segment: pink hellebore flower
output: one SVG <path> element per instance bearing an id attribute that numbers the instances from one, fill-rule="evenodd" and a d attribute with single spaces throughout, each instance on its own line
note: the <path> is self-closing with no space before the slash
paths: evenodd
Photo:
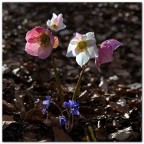
<path id="1" fill-rule="evenodd" d="M 100 69 L 100 65 L 106 63 L 108 63 L 112 61 L 113 53 L 114 50 L 118 48 L 118 47 L 123 45 L 122 43 L 114 39 L 110 39 L 105 41 L 100 45 L 100 48 L 98 50 L 98 56 L 95 60 L 96 66 L 99 70 Z"/>
<path id="2" fill-rule="evenodd" d="M 94 58 L 98 56 L 98 54 L 97 50 L 95 37 L 93 32 L 89 32 L 83 35 L 79 34 L 80 33 L 75 33 L 74 36 L 70 42 L 70 44 L 69 44 L 66 56 L 68 57 L 72 57 L 76 56 L 76 60 L 77 62 L 81 67 L 89 61 L 89 59 Z"/>
<path id="3" fill-rule="evenodd" d="M 49 30 L 42 27 L 40 27 L 38 26 L 27 32 L 26 36 L 26 40 L 27 42 L 25 47 L 25 51 L 29 54 L 33 56 L 37 56 L 42 59 L 46 59 L 50 54 L 53 48 L 54 44 L 54 37 Z"/>
<path id="4" fill-rule="evenodd" d="M 54 12 L 52 18 L 52 19 L 47 21 L 47 24 L 49 28 L 50 29 L 56 32 L 65 28 L 66 28 L 66 26 L 63 22 L 63 19 L 62 14 L 60 14 L 57 16 Z"/>

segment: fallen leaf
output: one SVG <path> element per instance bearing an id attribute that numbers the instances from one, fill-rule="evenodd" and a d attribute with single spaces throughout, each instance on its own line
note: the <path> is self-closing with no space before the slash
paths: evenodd
<path id="1" fill-rule="evenodd" d="M 36 121 L 43 121 L 46 116 L 45 113 L 44 115 L 40 109 L 35 109 L 34 107 L 33 109 L 29 110 L 26 114 L 24 118 L 24 121 L 27 122 L 32 123 Z"/>
<path id="2" fill-rule="evenodd" d="M 123 108 L 126 104 L 126 100 L 124 98 L 120 98 L 116 103 L 119 105 L 123 106 Z"/>
<path id="3" fill-rule="evenodd" d="M 124 107 L 116 103 L 112 102 L 110 102 L 110 106 L 115 110 L 122 113 L 126 113 L 127 111 Z"/>
<path id="4" fill-rule="evenodd" d="M 5 115 L 3 115 L 3 121 L 14 121 L 13 116 Z"/>
<path id="5" fill-rule="evenodd" d="M 114 139 L 121 140 L 121 141 L 126 139 L 132 134 L 132 130 L 131 126 L 122 130 L 118 130 L 118 131 L 109 135 L 108 139 Z"/>
<path id="6" fill-rule="evenodd" d="M 69 136 L 63 131 L 64 130 L 56 127 L 53 127 L 53 129 L 55 137 L 55 141 L 58 142 L 73 142 L 73 141 L 70 136 Z"/>
<path id="7" fill-rule="evenodd" d="M 86 90 L 84 91 L 79 95 L 78 100 L 82 102 L 84 101 L 85 102 L 89 97 L 88 91 Z"/>

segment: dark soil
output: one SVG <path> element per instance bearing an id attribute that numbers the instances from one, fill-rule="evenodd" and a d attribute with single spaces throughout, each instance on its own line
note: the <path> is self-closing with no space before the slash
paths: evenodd
<path id="1" fill-rule="evenodd" d="M 88 131 L 89 124 L 93 129 L 97 141 L 142 141 L 142 86 L 141 82 L 142 76 L 142 3 L 3 3 L 3 76 L 3 141 L 86 141 L 87 134 L 91 142 L 93 140 Z M 60 40 L 60 46 L 56 49 L 53 52 L 62 84 L 62 90 L 66 100 L 72 97 L 73 92 L 81 70 L 80 66 L 75 62 L 75 58 L 68 58 L 65 56 L 69 42 L 72 37 L 74 32 L 78 32 L 82 34 L 89 32 L 94 31 L 96 36 L 97 44 L 101 43 L 107 39 L 113 38 L 123 43 L 125 45 L 115 51 L 112 63 L 101 65 L 102 74 L 97 71 L 93 60 L 90 61 L 83 77 L 79 94 L 78 101 L 80 104 L 80 111 L 81 117 L 75 119 L 76 123 L 71 132 L 68 133 L 65 129 L 60 127 L 57 123 L 56 117 L 60 115 L 59 110 L 53 105 L 50 106 L 49 111 L 49 118 L 52 122 L 48 125 L 46 116 L 41 113 L 42 106 L 42 100 L 44 100 L 46 95 L 50 95 L 58 104 L 59 99 L 54 74 L 54 70 L 52 66 L 50 56 L 45 61 L 27 54 L 24 49 L 26 43 L 25 38 L 26 32 L 37 26 L 41 26 L 46 27 L 46 20 L 51 19 L 52 13 L 62 13 L 64 18 L 64 22 L 68 28 L 59 32 L 58 36 Z M 106 94 L 99 85 L 102 76 L 105 78 L 106 88 L 108 88 L 108 92 Z M 112 136 L 113 132 L 116 134 Z"/>

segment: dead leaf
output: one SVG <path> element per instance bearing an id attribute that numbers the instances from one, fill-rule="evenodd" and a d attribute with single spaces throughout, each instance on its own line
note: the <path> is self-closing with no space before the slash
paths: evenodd
<path id="1" fill-rule="evenodd" d="M 70 136 L 69 136 L 63 131 L 64 130 L 56 127 L 53 127 L 53 129 L 55 137 L 55 141 L 58 142 L 73 142 L 73 141 Z"/>
<path id="2" fill-rule="evenodd" d="M 38 109 L 32 108 L 34 109 L 29 110 L 26 114 L 24 118 L 24 121 L 27 122 L 31 123 L 37 121 L 42 121 L 46 118 L 46 114 L 45 116 L 40 109 Z"/>
<path id="3" fill-rule="evenodd" d="M 124 98 L 120 98 L 116 103 L 119 105 L 121 105 L 123 108 L 126 104 L 126 100 Z"/>
<path id="4" fill-rule="evenodd" d="M 3 121 L 2 124 L 3 122 L 2 128 L 4 129 L 10 125 L 10 124 L 16 122 L 14 121 Z"/>
<path id="5" fill-rule="evenodd" d="M 131 126 L 122 130 L 118 130 L 118 131 L 109 135 L 108 139 L 114 139 L 121 140 L 121 141 L 126 139 L 132 134 L 132 130 Z"/>
<path id="6" fill-rule="evenodd" d="M 106 141 L 107 135 L 106 137 L 105 129 L 102 127 L 98 128 L 95 129 L 96 133 L 96 139 L 99 141 Z"/>
<path id="7" fill-rule="evenodd" d="M 93 115 L 95 112 L 93 108 L 89 106 L 81 106 L 79 107 L 79 111 L 80 111 L 82 115 L 86 117 L 86 116 Z M 88 113 L 87 114 L 87 112 L 88 112 Z"/>
<path id="8" fill-rule="evenodd" d="M 79 95 L 78 100 L 82 102 L 82 101 L 86 101 L 89 97 L 88 91 L 86 90 L 84 91 Z"/>
<path id="9" fill-rule="evenodd" d="M 3 100 L 2 104 L 3 102 L 3 106 L 4 104 L 7 108 L 11 109 L 14 109 L 14 106 L 6 101 L 7 100 Z"/>
<path id="10" fill-rule="evenodd" d="M 113 102 L 110 102 L 110 106 L 115 110 L 122 113 L 126 113 L 128 111 L 125 109 L 126 108 L 122 106 Z"/>
<path id="11" fill-rule="evenodd" d="M 48 142 L 50 141 L 54 141 L 54 134 L 52 128 L 45 125 L 46 124 L 40 123 L 33 123 L 35 124 L 31 124 L 26 127 L 23 131 L 22 136 L 23 141 L 29 142 L 31 141 L 35 142 L 37 141 L 41 141 L 43 140 Z"/>
<path id="12" fill-rule="evenodd" d="M 13 116 L 5 115 L 3 115 L 3 121 L 14 121 Z"/>

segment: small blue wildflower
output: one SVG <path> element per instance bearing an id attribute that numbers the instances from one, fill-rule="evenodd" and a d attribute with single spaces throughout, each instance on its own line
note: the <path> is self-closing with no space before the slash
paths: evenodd
<path id="1" fill-rule="evenodd" d="M 70 108 L 70 106 L 69 102 L 64 102 L 63 105 L 65 108 Z"/>
<path id="2" fill-rule="evenodd" d="M 65 108 L 72 108 L 80 106 L 78 105 L 80 104 L 75 102 L 77 101 L 73 100 L 69 100 L 69 102 L 64 102 L 63 105 Z"/>
<path id="3" fill-rule="evenodd" d="M 79 115 L 80 114 L 79 111 L 79 107 L 78 109 L 79 104 L 80 103 L 78 103 L 74 100 L 69 100 L 68 102 L 64 102 L 63 105 L 65 108 L 71 108 L 72 115 Z"/>
<path id="4" fill-rule="evenodd" d="M 42 113 L 45 114 L 47 113 L 47 110 L 46 109 L 42 109 Z"/>
<path id="5" fill-rule="evenodd" d="M 80 106 L 78 105 L 80 104 L 75 102 L 77 101 L 73 100 L 69 100 L 70 106 L 71 108 L 76 107 Z"/>
<path id="6" fill-rule="evenodd" d="M 72 113 L 72 115 L 79 115 L 80 113 L 79 112 L 79 108 L 77 107 L 75 107 L 71 109 Z"/>
<path id="7" fill-rule="evenodd" d="M 46 100 L 43 101 L 43 103 L 46 107 L 48 110 L 50 103 L 50 99 L 51 97 L 50 96 L 46 96 Z"/>
<path id="8" fill-rule="evenodd" d="M 61 126 L 65 125 L 65 124 L 67 121 L 65 117 L 63 116 L 59 116 L 59 121 L 60 125 L 63 125 Z"/>

